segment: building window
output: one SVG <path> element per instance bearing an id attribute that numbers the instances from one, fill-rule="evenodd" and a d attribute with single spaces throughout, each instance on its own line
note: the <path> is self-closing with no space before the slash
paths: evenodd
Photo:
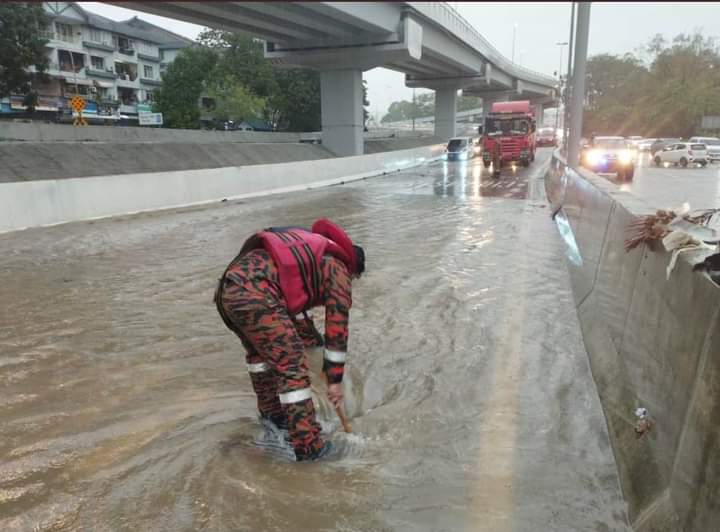
<path id="1" fill-rule="evenodd" d="M 99 30 L 94 28 L 90 28 L 89 33 L 89 40 L 92 42 L 99 43 L 103 43 L 102 32 Z"/>
<path id="2" fill-rule="evenodd" d="M 80 53 L 70 52 L 66 50 L 58 50 L 58 54 L 59 70 L 66 72 L 79 72 L 85 65 L 84 63 L 85 55 Z"/>
<path id="3" fill-rule="evenodd" d="M 118 36 L 117 41 L 117 45 L 118 49 L 122 52 L 129 52 L 134 50 L 134 41 L 125 37 Z"/>
<path id="4" fill-rule="evenodd" d="M 148 79 L 153 79 L 153 67 L 148 65 L 144 65 L 144 77 Z"/>
<path id="5" fill-rule="evenodd" d="M 96 56 L 91 56 L 91 64 L 93 69 L 98 70 L 104 70 L 105 66 L 104 65 L 104 58 Z"/>
<path id="6" fill-rule="evenodd" d="M 146 55 L 157 56 L 158 54 L 154 49 L 153 45 L 147 42 L 143 41 L 138 41 L 137 43 L 138 49 L 140 52 L 146 54 Z"/>
<path id="7" fill-rule="evenodd" d="M 55 22 L 58 41 L 59 40 L 66 42 L 74 42 L 73 31 L 73 27 L 70 25 L 58 22 Z"/>
<path id="8" fill-rule="evenodd" d="M 137 95 L 135 90 L 127 88 L 122 87 L 118 87 L 118 98 L 120 102 L 124 105 L 137 105 Z"/>
<path id="9" fill-rule="evenodd" d="M 115 71 L 119 79 L 126 81 L 135 81 L 137 77 L 137 65 L 135 64 L 120 62 L 119 61 L 115 63 Z"/>
<path id="10" fill-rule="evenodd" d="M 153 91 L 150 91 L 146 90 L 145 93 L 145 101 L 149 103 L 155 102 L 154 101 L 154 96 Z"/>

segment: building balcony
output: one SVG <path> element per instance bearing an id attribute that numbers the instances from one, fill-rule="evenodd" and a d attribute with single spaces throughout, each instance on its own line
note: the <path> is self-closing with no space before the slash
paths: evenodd
<path id="1" fill-rule="evenodd" d="M 122 75 L 117 75 L 117 85 L 121 87 L 135 88 L 139 87 L 138 79 L 135 77 L 130 77 Z"/>
<path id="2" fill-rule="evenodd" d="M 140 78 L 141 83 L 147 85 L 157 86 L 161 86 L 162 85 L 162 81 L 157 79 L 144 78 Z"/>
<path id="3" fill-rule="evenodd" d="M 137 54 L 137 58 L 140 59 L 147 61 L 154 62 L 160 62 L 160 59 L 161 60 L 159 56 L 153 56 L 138 52 Z"/>
<path id="4" fill-rule="evenodd" d="M 95 69 L 90 68 L 86 68 L 86 75 L 92 77 L 96 77 L 108 79 L 113 79 L 113 80 L 117 78 L 117 74 L 115 72 L 111 71 Z"/>
<path id="5" fill-rule="evenodd" d="M 134 56 L 135 54 L 135 50 L 131 48 L 119 48 L 118 51 L 121 54 L 129 56 Z"/>
<path id="6" fill-rule="evenodd" d="M 84 47 L 89 48 L 97 49 L 111 52 L 115 50 L 114 45 L 107 43 L 102 43 L 90 41 L 83 41 Z"/>

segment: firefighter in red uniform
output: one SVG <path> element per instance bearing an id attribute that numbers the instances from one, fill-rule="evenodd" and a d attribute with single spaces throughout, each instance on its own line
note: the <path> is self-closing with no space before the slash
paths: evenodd
<path id="1" fill-rule="evenodd" d="M 342 380 L 347 348 L 349 310 L 351 306 L 351 281 L 364 273 L 364 249 L 355 245 L 341 228 L 324 218 L 315 222 L 310 230 L 292 227 L 266 229 L 250 237 L 220 279 L 214 301 L 225 324 L 239 336 L 246 350 L 248 369 L 257 399 L 261 418 L 286 431 L 297 461 L 314 460 L 326 455 L 332 445 L 321 438 L 310 391 L 309 369 L 304 350 L 306 346 L 325 344 L 323 370 L 328 380 L 328 397 L 335 407 L 343 402 Z M 319 335 L 306 311 L 318 305 L 325 305 L 325 338 Z"/>

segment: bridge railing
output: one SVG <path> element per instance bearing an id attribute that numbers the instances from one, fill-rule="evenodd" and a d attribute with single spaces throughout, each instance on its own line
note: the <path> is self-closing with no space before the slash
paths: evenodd
<path id="1" fill-rule="evenodd" d="M 407 2 L 410 6 L 422 15 L 440 24 L 461 40 L 473 47 L 484 56 L 488 61 L 496 66 L 501 70 L 520 79 L 554 88 L 558 81 L 554 78 L 521 66 L 509 60 L 504 56 L 486 39 L 459 13 L 445 2 Z"/>

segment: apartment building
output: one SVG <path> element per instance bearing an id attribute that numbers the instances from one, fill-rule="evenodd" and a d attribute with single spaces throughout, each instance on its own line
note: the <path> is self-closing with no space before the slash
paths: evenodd
<path id="1" fill-rule="evenodd" d="M 138 112 L 150 111 L 155 91 L 161 84 L 161 74 L 182 48 L 192 45 L 193 41 L 135 17 L 125 21 L 115 21 L 86 11 L 76 3 L 44 2 L 44 8 L 53 21 L 42 34 L 48 41 L 46 47 L 49 58 L 48 81 L 37 86 L 39 97 L 38 111 L 50 116 L 56 115 L 66 121 L 72 120 L 68 100 L 77 93 L 86 99 L 85 117 L 107 123 L 118 120 L 132 121 L 137 119 Z M 11 96 L 2 102 L 0 112 L 10 114 L 24 110 L 21 96 Z"/>

